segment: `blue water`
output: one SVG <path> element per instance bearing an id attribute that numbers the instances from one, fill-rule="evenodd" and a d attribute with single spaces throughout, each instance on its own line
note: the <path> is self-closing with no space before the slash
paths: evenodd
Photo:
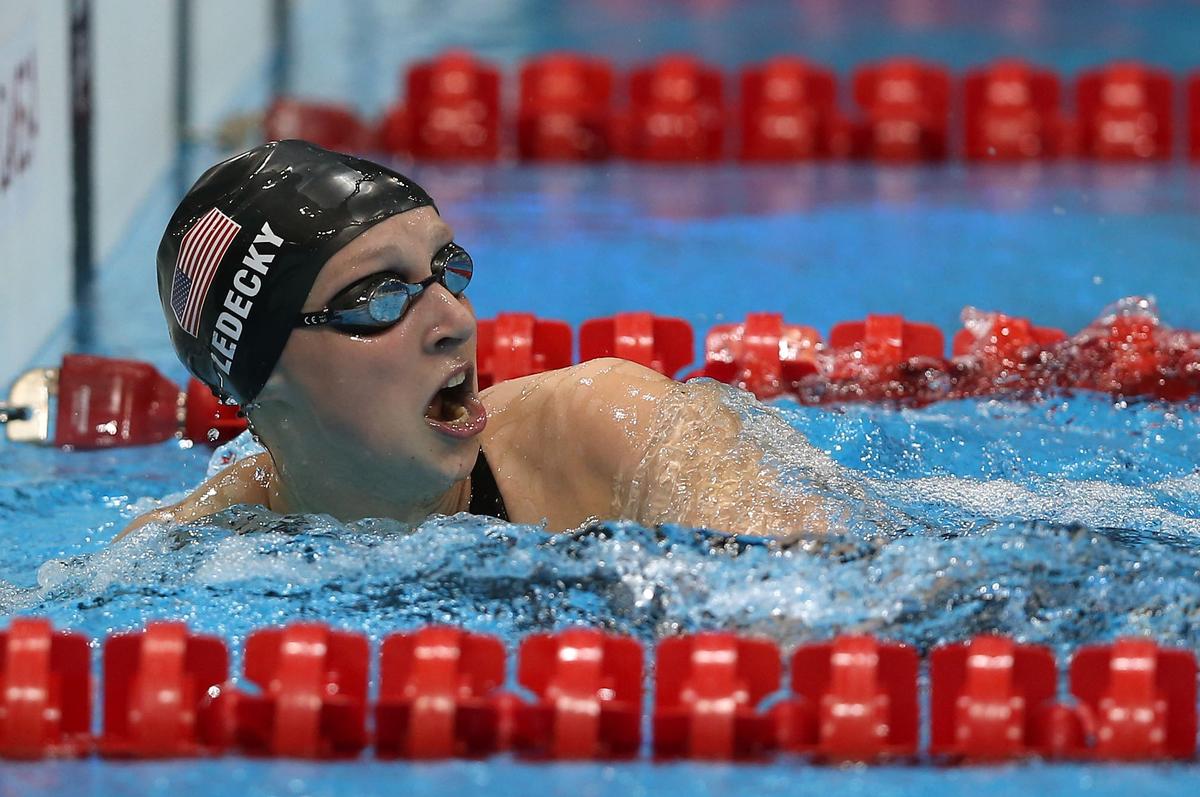
<path id="1" fill-rule="evenodd" d="M 373 797 L 399 794 L 427 797 L 484 793 L 503 797 L 536 793 L 550 797 L 651 796 L 678 794 L 711 797 L 734 795 L 803 795 L 835 793 L 851 796 L 892 797 L 941 793 L 994 797 L 1031 794 L 1098 794 L 1176 797 L 1194 790 L 1195 772 L 1182 766 L 1049 766 L 1036 764 L 942 770 L 898 767 L 822 769 L 793 764 L 759 765 L 683 764 L 531 764 L 501 760 L 439 764 L 407 764 L 370 761 L 320 764 L 234 760 L 215 762 L 113 764 L 95 761 L 6 766 L 0 777 L 0 796 L 19 797 L 33 793 L 165 797 L 182 794 L 223 794 L 262 797 L 269 795 L 346 795 Z"/>
<path id="2" fill-rule="evenodd" d="M 786 460 L 800 433 L 841 467 L 837 490 L 853 510 L 846 535 L 799 546 L 729 545 L 695 530 L 612 524 L 567 536 L 457 516 L 407 528 L 384 521 L 341 526 L 320 518 L 280 518 L 240 508 L 191 527 L 149 530 L 111 547 L 107 541 L 130 517 L 202 480 L 211 452 L 172 443 L 136 450 L 70 453 L 0 443 L 0 622 L 14 612 L 43 614 L 95 637 L 161 617 L 182 618 L 239 646 L 252 628 L 312 617 L 379 636 L 432 621 L 451 622 L 516 641 L 525 633 L 586 622 L 652 640 L 688 630 L 719 628 L 766 634 L 787 646 L 853 629 L 928 647 L 989 629 L 1053 645 L 1063 657 L 1078 645 L 1134 632 L 1200 651 L 1200 486 L 1197 406 L 1124 403 L 1084 394 L 1032 402 L 969 400 L 911 409 L 773 407 L 792 432 L 765 431 L 776 455 Z M 1153 167 L 1041 166 L 886 169 L 839 165 L 766 168 L 402 167 L 428 187 L 479 266 L 471 292 L 480 316 L 522 309 L 572 322 L 634 308 L 684 317 L 698 329 L 766 309 L 820 329 L 873 312 L 898 312 L 954 331 L 964 305 L 1002 310 L 1075 331 L 1121 295 L 1155 295 L 1166 323 L 1200 330 L 1200 170 L 1179 163 Z M 326 3 L 299 2 L 293 82 L 374 112 L 394 94 L 397 64 L 456 42 L 506 64 L 557 45 L 603 52 L 625 64 L 683 46 L 728 67 L 794 48 L 844 71 L 867 58 L 913 52 L 960 67 L 1015 53 L 1068 71 L 1123 54 L 1181 70 L 1195 63 L 1193 3 L 1009 3 L 990 6 L 908 0 L 847 9 L 839 3 L 645 3 L 479 5 L 454 2 L 433 12 L 363 1 L 336 13 Z M 315 764 L 240 760 L 114 764 L 95 761 L 0 766 L 0 795 L 44 792 L 94 794 L 454 794 L 483 789 L 497 795 L 866 793 L 879 794 L 1188 793 L 1200 785 L 1196 766 L 1114 767 L 1023 765 L 955 770 L 918 768 L 818 769 L 784 759 L 765 765 L 529 765 L 502 758 L 489 762 Z M 175 380 L 184 379 L 165 335 L 149 263 L 180 188 L 168 175 L 103 270 L 90 335 L 73 343 L 65 332 L 30 360 L 51 365 L 69 348 L 151 360 Z M 204 146 L 185 153 L 179 171 L 186 182 L 217 157 Z M 761 427 L 761 413 L 732 393 L 729 401 Z"/>

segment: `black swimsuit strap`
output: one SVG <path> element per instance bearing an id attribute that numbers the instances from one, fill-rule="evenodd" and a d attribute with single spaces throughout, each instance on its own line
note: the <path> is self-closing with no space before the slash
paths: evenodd
<path id="1" fill-rule="evenodd" d="M 472 514 L 494 517 L 503 521 L 509 521 L 505 504 L 492 471 L 485 455 L 481 447 L 475 466 L 471 474 L 471 495 L 468 511 Z"/>

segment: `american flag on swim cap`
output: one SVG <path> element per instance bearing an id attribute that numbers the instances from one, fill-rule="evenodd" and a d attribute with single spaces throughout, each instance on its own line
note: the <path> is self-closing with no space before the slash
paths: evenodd
<path id="1" fill-rule="evenodd" d="M 172 280 L 170 302 L 174 315 L 181 328 L 197 338 L 202 307 L 221 260 L 242 227 L 215 207 L 207 212 L 182 238 Z"/>

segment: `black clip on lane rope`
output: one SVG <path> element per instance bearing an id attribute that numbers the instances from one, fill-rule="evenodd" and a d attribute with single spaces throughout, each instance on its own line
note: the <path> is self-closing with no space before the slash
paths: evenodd
<path id="1" fill-rule="evenodd" d="M 8 423 L 10 421 L 20 421 L 29 420 L 31 413 L 29 407 L 19 407 L 0 404 L 0 425 Z"/>

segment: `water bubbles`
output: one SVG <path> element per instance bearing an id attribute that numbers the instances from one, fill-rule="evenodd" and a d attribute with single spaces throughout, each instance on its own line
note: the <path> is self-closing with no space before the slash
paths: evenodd
<path id="1" fill-rule="evenodd" d="M 37 569 L 37 584 L 40 589 L 52 589 L 65 581 L 70 576 L 69 563 L 61 560 L 52 559 L 45 562 Z"/>
<path id="2" fill-rule="evenodd" d="M 266 450 L 254 436 L 252 432 L 247 429 L 231 440 L 215 449 L 210 459 L 207 474 L 210 477 L 237 461 L 262 453 Z M 210 440 L 216 440 L 212 436 Z"/>

